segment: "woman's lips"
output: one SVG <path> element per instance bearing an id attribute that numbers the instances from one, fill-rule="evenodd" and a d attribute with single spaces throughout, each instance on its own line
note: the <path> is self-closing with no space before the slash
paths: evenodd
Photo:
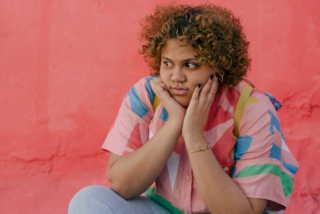
<path id="1" fill-rule="evenodd" d="M 188 90 L 189 89 L 181 88 L 172 88 L 171 90 L 174 95 L 178 95 L 181 96 L 187 94 Z"/>

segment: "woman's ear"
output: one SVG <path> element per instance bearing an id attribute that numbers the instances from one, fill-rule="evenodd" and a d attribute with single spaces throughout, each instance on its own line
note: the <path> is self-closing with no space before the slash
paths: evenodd
<path id="1" fill-rule="evenodd" d="M 225 74 L 224 70 L 221 68 L 219 68 L 219 75 L 222 76 Z"/>
<path id="2" fill-rule="evenodd" d="M 223 69 L 221 68 L 219 68 L 219 73 L 218 71 L 219 75 L 218 80 L 220 83 L 223 83 L 223 79 L 224 75 L 225 74 Z"/>

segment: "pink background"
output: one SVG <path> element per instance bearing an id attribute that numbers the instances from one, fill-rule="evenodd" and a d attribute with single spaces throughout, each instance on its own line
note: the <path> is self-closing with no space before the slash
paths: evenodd
<path id="1" fill-rule="evenodd" d="M 157 4 L 168 3 L 172 1 L 128 0 L 117 1 L 105 0 L 0 0 L 0 143 L 0 213 L 66 213 L 69 201 L 80 188 L 93 184 L 108 185 L 105 173 L 108 157 L 100 148 L 115 118 L 122 99 L 132 84 L 148 74 L 148 68 L 138 50 L 141 44 L 136 38 L 140 28 L 139 20 L 152 12 Z M 252 68 L 249 77 L 259 88 L 275 95 L 284 105 L 279 114 L 289 147 L 300 163 L 300 169 L 296 177 L 292 200 L 286 213 L 319 213 L 320 174 L 319 170 L 320 154 L 319 126 L 320 76 L 319 70 L 320 52 L 319 42 L 320 34 L 320 1 L 304 0 L 217 0 L 212 2 L 232 9 L 241 19 L 248 38 L 251 42 L 250 53 L 253 59 Z M 195 1 L 187 0 L 176 3 L 191 3 Z"/>

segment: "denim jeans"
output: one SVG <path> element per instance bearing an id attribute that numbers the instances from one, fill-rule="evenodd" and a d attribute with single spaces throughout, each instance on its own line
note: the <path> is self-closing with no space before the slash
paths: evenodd
<path id="1" fill-rule="evenodd" d="M 68 214 L 132 214 L 171 214 L 168 210 L 146 197 L 141 196 L 137 198 L 129 200 L 124 199 L 109 188 L 102 186 L 90 186 L 84 188 L 77 193 L 72 199 L 69 205 Z M 266 210 L 261 214 L 283 214 L 283 211 L 274 211 Z"/>
<path id="2" fill-rule="evenodd" d="M 84 188 L 77 193 L 72 199 L 69 205 L 68 214 L 127 214 L 131 213 L 146 214 L 171 214 L 168 210 L 146 197 L 141 196 L 137 198 L 129 200 L 124 199 L 109 188 L 102 186 L 90 186 Z"/>

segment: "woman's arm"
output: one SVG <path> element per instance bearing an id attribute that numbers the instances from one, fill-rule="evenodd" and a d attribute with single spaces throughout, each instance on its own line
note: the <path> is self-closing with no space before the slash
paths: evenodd
<path id="1" fill-rule="evenodd" d="M 138 196 L 150 187 L 162 170 L 170 156 L 181 133 L 182 122 L 169 120 L 156 135 L 143 146 L 135 151 L 122 157 L 112 154 L 110 157 L 107 169 L 107 175 L 112 189 L 121 196 L 126 199 L 134 198 Z"/>
<path id="2" fill-rule="evenodd" d="M 165 125 L 146 143 L 141 147 L 135 151 L 122 157 L 111 153 L 107 169 L 107 176 L 110 182 L 111 188 L 123 198 L 128 199 L 138 196 L 146 190 L 155 180 L 163 169 L 167 161 L 172 153 L 178 139 L 181 134 L 183 121 L 185 112 L 185 109 L 176 102 L 168 93 L 166 87 L 160 78 L 151 80 L 150 84 L 152 88 L 169 114 L 169 118 Z"/>
<path id="3" fill-rule="evenodd" d="M 211 213 L 239 213 L 250 214 L 257 213 L 261 214 L 266 206 L 267 201 L 263 199 L 249 199 L 246 196 L 237 184 L 224 171 L 210 148 L 204 151 L 189 153 L 189 157 L 194 176 L 201 195 Z M 215 76 L 213 80 L 208 79 L 208 81 L 201 91 L 198 87 L 195 90 L 184 120 L 182 133 L 185 141 L 186 146 L 188 151 L 192 151 L 207 146 L 208 143 L 204 136 L 204 130 L 210 109 L 218 87 L 217 78 Z"/>
<path id="4" fill-rule="evenodd" d="M 218 213 L 257 214 L 261 214 L 266 207 L 267 201 L 263 199 L 251 199 L 246 197 L 246 196 L 239 187 L 222 168 L 213 153 L 211 149 L 200 152 L 189 153 L 189 157 L 194 176 L 198 187 L 204 201 L 211 213 Z M 208 144 L 204 138 L 202 139 L 185 139 L 186 143 L 198 145 L 193 148 L 199 148 Z"/>

